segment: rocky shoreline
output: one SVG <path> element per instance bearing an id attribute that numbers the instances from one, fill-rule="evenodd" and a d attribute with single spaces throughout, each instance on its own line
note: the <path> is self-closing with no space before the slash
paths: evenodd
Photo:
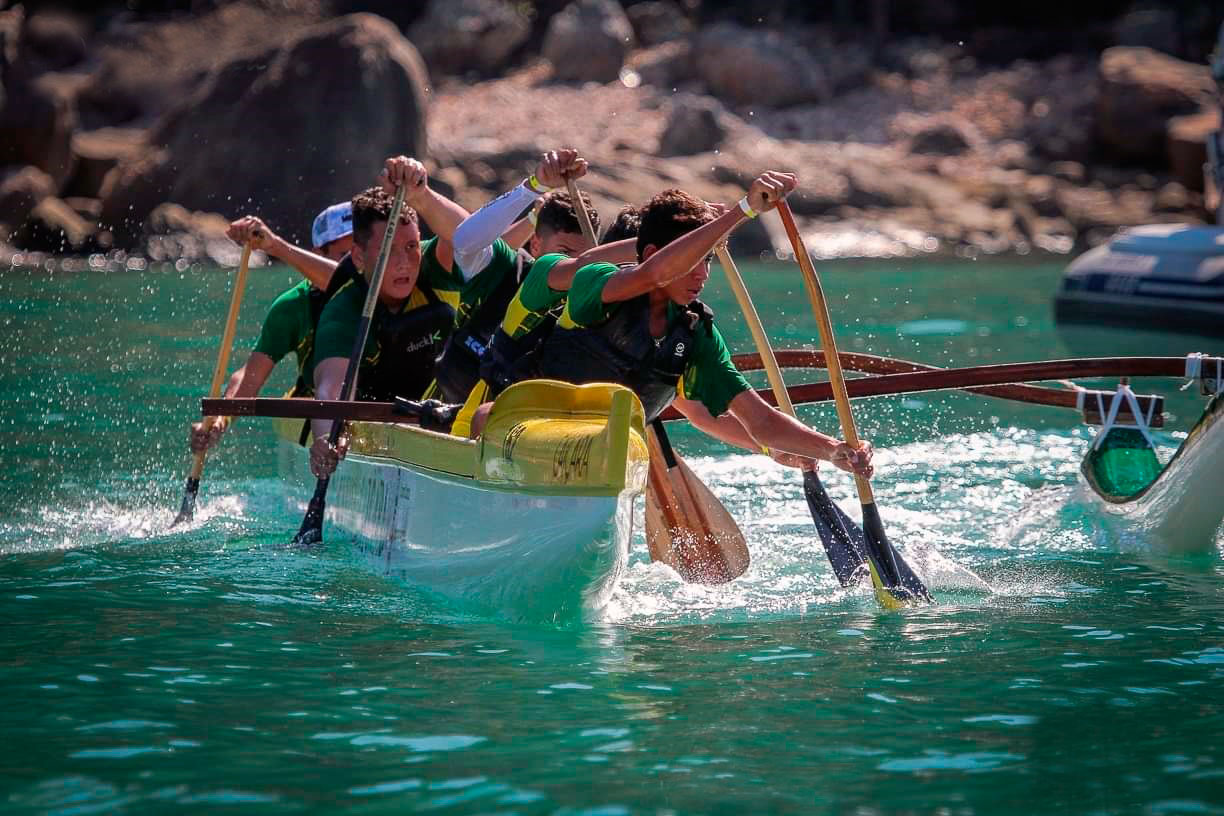
<path id="1" fill-rule="evenodd" d="M 414 21 L 391 20 L 365 12 L 332 17 L 321 4 L 219 2 L 195 13 L 146 15 L 0 10 L 4 84 L 0 110 L 0 243 L 11 262 L 40 263 L 49 255 L 85 256 L 96 269 L 146 261 L 233 260 L 233 249 L 221 234 L 228 219 L 256 211 L 287 236 L 303 239 L 313 212 L 369 184 L 386 155 L 403 152 L 425 157 L 435 183 L 472 210 L 528 173 L 535 153 L 553 146 L 576 145 L 594 166 L 584 185 L 606 216 L 665 187 L 679 186 L 712 200 L 733 200 L 760 168 L 789 169 L 801 175 L 802 191 L 791 200 L 814 253 L 825 257 L 900 256 L 930 253 L 1071 253 L 1101 242 L 1120 227 L 1147 222 L 1206 222 L 1205 139 L 1219 122 L 1215 86 L 1206 65 L 1161 52 L 1161 18 L 1120 18 L 1111 47 L 987 65 L 965 45 L 897 34 L 866 46 L 865 39 L 803 20 L 750 27 L 668 3 L 580 0 L 529 19 L 499 0 L 432 1 Z M 739 253 L 782 253 L 786 244 L 770 218 L 735 234 Z"/>

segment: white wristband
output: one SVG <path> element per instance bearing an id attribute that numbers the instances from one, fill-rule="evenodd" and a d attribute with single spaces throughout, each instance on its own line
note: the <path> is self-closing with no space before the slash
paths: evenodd
<path id="1" fill-rule="evenodd" d="M 751 208 L 746 195 L 739 200 L 738 205 L 744 214 L 749 218 L 755 218 L 758 216 L 758 212 Z"/>

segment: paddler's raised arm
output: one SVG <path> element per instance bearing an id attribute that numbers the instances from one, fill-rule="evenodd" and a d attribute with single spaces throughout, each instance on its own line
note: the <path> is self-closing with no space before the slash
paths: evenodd
<path id="1" fill-rule="evenodd" d="M 292 266 L 313 285 L 321 289 L 326 289 L 337 262 L 294 245 L 276 235 L 260 218 L 249 214 L 232 222 L 227 229 L 226 236 L 240 245 L 250 242 L 253 248 Z"/>
<path id="2" fill-rule="evenodd" d="M 453 242 L 457 228 L 469 217 L 468 210 L 429 187 L 427 169 L 418 160 L 404 156 L 387 158 L 380 181 L 386 191 L 393 195 L 398 187 L 403 186 L 405 190 L 405 203 L 414 209 L 436 235 L 443 241 Z"/>
<path id="3" fill-rule="evenodd" d="M 797 186 L 797 178 L 793 174 L 774 171 L 767 171 L 753 181 L 747 193 L 736 206 L 728 207 L 715 219 L 659 248 L 652 245 L 643 248 L 642 262 L 633 268 L 622 270 L 611 277 L 602 289 L 602 300 L 606 303 L 625 301 L 664 287 L 691 271 L 711 253 L 716 245 L 724 241 L 729 233 L 746 219 L 770 210 Z"/>
<path id="4" fill-rule="evenodd" d="M 617 264 L 630 263 L 636 259 L 636 237 L 597 246 L 584 252 L 577 256 L 560 261 L 549 269 L 547 283 L 550 288 L 558 292 L 569 291 L 576 272 L 584 266 L 595 263 L 608 263 Z"/>
<path id="5" fill-rule="evenodd" d="M 485 268 L 493 257 L 492 245 L 500 236 L 517 248 L 530 237 L 530 223 L 525 229 L 518 217 L 525 209 L 538 201 L 552 189 L 565 186 L 567 177 L 577 179 L 586 174 L 588 167 L 586 160 L 579 155 L 577 150 L 567 148 L 544 153 L 534 174 L 513 188 L 489 202 L 466 219 L 454 233 L 455 259 L 465 279 L 469 280 Z M 517 244 L 510 238 L 519 239 L 519 232 L 527 233 Z"/>

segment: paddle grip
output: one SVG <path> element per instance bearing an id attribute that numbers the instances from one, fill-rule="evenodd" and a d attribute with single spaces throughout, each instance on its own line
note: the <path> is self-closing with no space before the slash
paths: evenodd
<path id="1" fill-rule="evenodd" d="M 573 204 L 574 209 L 577 214 L 583 235 L 593 248 L 598 242 L 590 216 L 574 179 L 566 175 L 566 182 L 567 190 Z"/>

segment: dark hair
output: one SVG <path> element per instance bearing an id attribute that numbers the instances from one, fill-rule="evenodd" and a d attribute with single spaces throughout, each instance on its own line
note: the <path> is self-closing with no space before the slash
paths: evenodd
<path id="1" fill-rule="evenodd" d="M 374 225 L 389 220 L 393 206 L 393 198 L 380 187 L 372 187 L 354 196 L 352 202 L 353 240 L 362 246 L 366 245 L 372 234 Z M 412 208 L 405 206 L 401 211 L 401 224 L 417 223 L 417 214 Z"/>
<path id="2" fill-rule="evenodd" d="M 602 243 L 606 244 L 627 239 L 638 235 L 641 223 L 641 211 L 636 206 L 627 205 L 619 211 L 615 220 L 608 228 L 603 237 Z"/>
<path id="3" fill-rule="evenodd" d="M 548 193 L 544 198 L 544 202 L 537 215 L 536 232 L 583 234 L 577 212 L 568 193 L 558 191 Z M 580 193 L 584 205 L 590 217 L 593 229 L 598 233 L 600 225 L 600 218 L 589 197 L 584 193 Z"/>
<path id="4" fill-rule="evenodd" d="M 715 219 L 715 214 L 705 202 L 681 190 L 669 189 L 654 196 L 640 211 L 640 224 L 637 236 L 636 250 L 640 261 L 646 247 L 652 245 L 659 249 L 680 237 Z"/>

